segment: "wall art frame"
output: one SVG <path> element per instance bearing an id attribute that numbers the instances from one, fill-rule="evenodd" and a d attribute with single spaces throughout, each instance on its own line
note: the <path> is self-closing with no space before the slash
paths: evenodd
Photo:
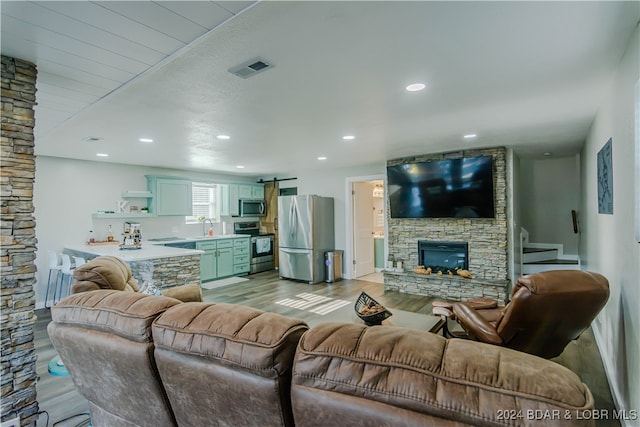
<path id="1" fill-rule="evenodd" d="M 598 202 L 598 212 L 601 214 L 613 214 L 613 185 L 612 150 L 612 138 L 609 139 L 597 154 L 597 180 Z"/>

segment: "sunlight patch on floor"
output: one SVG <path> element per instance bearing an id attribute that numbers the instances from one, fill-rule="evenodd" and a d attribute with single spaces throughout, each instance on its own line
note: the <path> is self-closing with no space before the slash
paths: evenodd
<path id="1" fill-rule="evenodd" d="M 295 298 L 286 298 L 275 302 L 276 304 L 307 311 L 317 314 L 324 315 L 332 312 L 350 303 L 349 301 L 330 298 L 309 293 L 296 294 Z"/>

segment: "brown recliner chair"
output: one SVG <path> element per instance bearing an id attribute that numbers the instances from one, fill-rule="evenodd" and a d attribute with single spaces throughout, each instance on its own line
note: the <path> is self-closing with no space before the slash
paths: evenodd
<path id="1" fill-rule="evenodd" d="M 110 256 L 99 256 L 81 266 L 77 267 L 74 271 L 73 276 L 75 280 L 71 287 L 71 294 L 101 289 L 109 289 L 122 291 L 139 292 L 138 282 L 132 275 L 131 269 L 127 263 L 116 257 Z M 183 302 L 202 302 L 202 294 L 200 286 L 195 284 L 179 286 L 160 290 L 164 296 L 175 298 Z"/>
<path id="2" fill-rule="evenodd" d="M 604 306 L 609 296 L 609 284 L 606 278 L 597 273 L 572 270 L 558 270 L 542 272 L 520 277 L 514 287 L 510 303 L 503 307 L 488 309 L 476 309 L 465 303 L 457 303 L 453 305 L 453 312 L 458 322 L 471 336 L 479 341 L 507 347 L 524 352 L 546 358 L 552 358 L 560 355 L 571 340 L 577 339 L 584 330 L 589 327 L 594 318 Z"/>
<path id="3" fill-rule="evenodd" d="M 67 296 L 51 308 L 52 321 L 47 328 L 48 334 L 80 394 L 88 400 L 93 426 L 150 427 L 177 426 L 175 417 L 159 375 L 153 353 L 155 348 L 152 335 L 152 322 L 173 305 L 183 305 L 176 299 L 146 295 L 133 292 L 121 292 L 113 290 L 99 290 Z"/>

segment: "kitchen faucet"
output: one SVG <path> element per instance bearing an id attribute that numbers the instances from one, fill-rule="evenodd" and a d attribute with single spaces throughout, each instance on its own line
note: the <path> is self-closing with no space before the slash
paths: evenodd
<path id="1" fill-rule="evenodd" d="M 209 222 L 210 226 L 210 230 L 213 230 L 213 223 L 211 219 L 212 218 L 207 218 L 203 220 L 203 236 L 207 236 L 206 226 L 205 228 L 205 226 L 206 222 Z M 213 235 L 213 232 L 211 232 L 211 235 Z"/>

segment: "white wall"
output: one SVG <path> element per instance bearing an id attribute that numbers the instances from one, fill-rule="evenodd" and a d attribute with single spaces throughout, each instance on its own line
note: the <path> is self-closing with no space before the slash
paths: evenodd
<path id="1" fill-rule="evenodd" d="M 323 170 L 309 171 L 300 171 L 292 172 L 288 175 L 295 176 L 298 178 L 295 182 L 297 186 L 299 195 L 306 194 L 313 194 L 330 197 L 334 198 L 335 244 L 335 249 L 344 250 L 343 264 L 351 261 L 352 255 L 348 246 L 349 232 L 345 219 L 347 202 L 346 197 L 347 178 L 380 175 L 386 175 L 386 162 L 378 164 L 370 165 L 353 168 L 340 168 L 336 169 L 328 168 Z M 343 268 L 345 272 L 346 278 L 351 270 L 345 265 Z"/>
<path id="2" fill-rule="evenodd" d="M 103 240 L 106 234 L 107 226 L 112 223 L 115 235 L 122 231 L 123 224 L 127 219 L 107 219 L 92 220 L 91 214 L 99 210 L 114 210 L 122 192 L 129 190 L 147 190 L 145 174 L 174 175 L 206 180 L 214 180 L 219 183 L 238 182 L 256 182 L 255 178 L 238 177 L 229 175 L 196 173 L 195 172 L 74 160 L 42 156 L 37 156 L 36 161 L 36 175 L 34 189 L 34 200 L 38 249 L 36 253 L 37 281 L 35 288 L 36 307 L 40 309 L 43 305 L 49 269 L 47 255 L 49 251 L 61 252 L 65 245 L 77 245 L 87 240 L 89 230 L 94 230 L 97 239 Z M 183 217 L 159 217 L 144 219 L 134 219 L 141 224 L 144 239 L 174 235 L 191 236 L 199 235 L 202 231 L 202 225 L 185 225 Z M 213 230 L 219 235 L 222 231 L 222 225 L 217 223 Z M 232 218 L 226 218 L 231 224 Z"/>
<path id="3" fill-rule="evenodd" d="M 594 324 L 594 330 L 613 391 L 620 409 L 640 410 L 640 246 L 634 239 L 634 211 L 636 207 L 636 187 L 640 185 L 635 177 L 635 167 L 634 138 L 639 130 L 634 128 L 634 115 L 638 105 L 634 105 L 634 89 L 640 76 L 640 37 L 637 28 L 612 85 L 594 121 L 582 154 L 582 238 L 580 253 L 585 270 L 600 272 L 609 279 L 611 292 L 608 303 Z M 597 154 L 609 138 L 613 139 L 613 164 L 614 206 L 612 215 L 598 214 L 597 189 Z"/>
<path id="4" fill-rule="evenodd" d="M 525 158 L 520 159 L 519 188 L 520 195 L 519 200 L 522 225 L 529 233 L 530 242 L 564 244 L 564 254 L 578 254 L 579 236 L 573 232 L 571 210 L 579 211 L 580 205 L 580 169 L 575 157 L 566 157 L 537 159 Z"/>

